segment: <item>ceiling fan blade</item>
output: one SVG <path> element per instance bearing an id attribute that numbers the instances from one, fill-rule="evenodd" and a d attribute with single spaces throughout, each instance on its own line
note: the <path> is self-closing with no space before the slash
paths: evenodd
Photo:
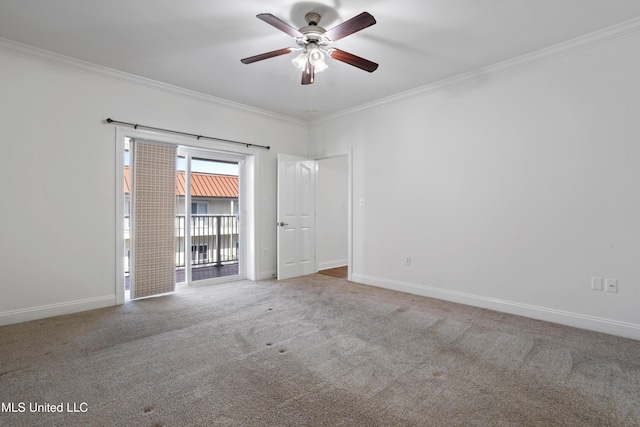
<path id="1" fill-rule="evenodd" d="M 280 30 L 284 32 L 292 37 L 297 38 L 303 37 L 303 34 L 295 28 L 273 15 L 268 13 L 257 14 L 257 18 L 258 18 Z"/>
<path id="2" fill-rule="evenodd" d="M 329 54 L 332 58 L 356 67 L 371 73 L 377 69 L 379 65 L 373 62 L 344 51 L 334 48 L 329 51 Z"/>
<path id="3" fill-rule="evenodd" d="M 281 49 L 265 53 L 242 59 L 241 58 L 241 63 L 248 64 L 278 56 L 287 54 L 291 52 L 293 48 L 284 48 Z"/>
<path id="4" fill-rule="evenodd" d="M 307 85 L 315 83 L 314 82 L 315 76 L 315 72 L 314 67 L 308 59 L 305 70 L 303 71 L 301 84 L 303 85 Z"/>
<path id="5" fill-rule="evenodd" d="M 366 12 L 364 12 L 346 21 L 327 31 L 325 34 L 330 40 L 335 41 L 357 32 L 376 23 L 376 21 L 372 15 Z"/>

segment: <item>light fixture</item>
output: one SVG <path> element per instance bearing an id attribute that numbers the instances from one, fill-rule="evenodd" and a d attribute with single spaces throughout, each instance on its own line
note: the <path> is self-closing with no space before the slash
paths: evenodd
<path id="1" fill-rule="evenodd" d="M 378 64 L 347 52 L 331 47 L 332 43 L 366 28 L 376 23 L 375 18 L 366 11 L 328 30 L 319 26 L 321 15 L 315 12 L 305 14 L 305 20 L 308 25 L 298 29 L 269 13 L 260 13 L 256 17 L 292 37 L 298 46 L 294 48 L 284 48 L 241 59 L 241 63 L 248 64 L 295 52 L 297 56 L 291 61 L 295 67 L 302 72 L 301 85 L 308 85 L 314 82 L 315 74 L 329 68 L 324 56 L 329 56 L 333 59 L 358 68 L 370 73 L 378 69 Z"/>
<path id="2" fill-rule="evenodd" d="M 308 58 L 307 57 L 307 53 L 303 51 L 297 57 L 292 60 L 293 65 L 300 71 L 304 71 L 305 69 Z"/>
<path id="3" fill-rule="evenodd" d="M 315 74 L 321 72 L 328 68 L 324 58 L 324 54 L 317 43 L 312 42 L 307 44 L 302 52 L 297 57 L 292 60 L 292 62 L 297 69 L 304 72 L 308 68 L 307 65 L 309 62 L 313 66 Z"/>

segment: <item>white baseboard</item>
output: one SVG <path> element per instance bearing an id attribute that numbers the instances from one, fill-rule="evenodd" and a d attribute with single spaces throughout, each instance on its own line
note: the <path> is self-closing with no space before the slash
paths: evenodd
<path id="1" fill-rule="evenodd" d="M 275 270 L 271 270 L 267 271 L 264 271 L 259 274 L 257 278 L 257 280 L 266 280 L 275 278 L 277 274 L 277 271 Z"/>
<path id="2" fill-rule="evenodd" d="M 322 270 L 335 268 L 347 266 L 348 264 L 348 259 L 343 259 L 341 260 L 336 260 L 320 262 L 317 265 L 317 267 L 318 271 Z"/>
<path id="3" fill-rule="evenodd" d="M 352 281 L 359 283 L 403 292 L 478 307 L 564 325 L 633 339 L 640 340 L 640 325 L 623 322 L 576 313 L 491 298 L 421 285 L 367 276 L 360 274 L 352 274 Z"/>
<path id="4" fill-rule="evenodd" d="M 0 312 L 0 326 L 41 319 L 60 315 L 69 314 L 96 309 L 108 307 L 116 305 L 116 295 L 111 295 L 102 297 L 80 300 L 66 302 L 57 304 L 53 304 L 10 311 Z"/>

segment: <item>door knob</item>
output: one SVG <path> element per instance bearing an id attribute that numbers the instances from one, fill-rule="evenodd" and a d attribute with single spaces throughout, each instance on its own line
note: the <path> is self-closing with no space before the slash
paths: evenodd
<path id="1" fill-rule="evenodd" d="M 290 224 L 288 224 L 283 222 L 280 222 L 276 225 L 282 226 L 286 226 Z"/>

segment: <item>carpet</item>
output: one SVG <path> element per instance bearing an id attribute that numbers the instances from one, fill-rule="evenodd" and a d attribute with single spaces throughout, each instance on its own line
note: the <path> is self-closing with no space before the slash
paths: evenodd
<path id="1" fill-rule="evenodd" d="M 182 288 L 172 295 L 131 302 L 120 306 L 0 327 L 0 426 L 298 426 L 640 426 L 640 342 L 447 302 L 348 282 L 318 274 L 290 280 L 244 281 L 204 287 Z"/>

